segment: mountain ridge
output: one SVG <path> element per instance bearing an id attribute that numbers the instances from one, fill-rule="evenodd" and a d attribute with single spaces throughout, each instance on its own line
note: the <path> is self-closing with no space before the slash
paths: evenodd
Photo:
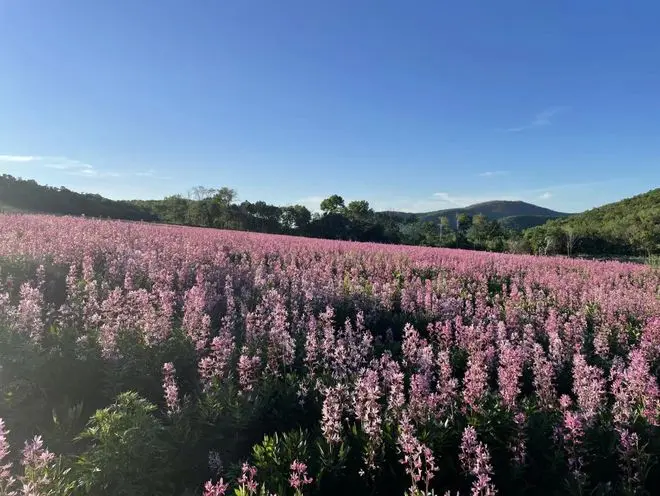
<path id="1" fill-rule="evenodd" d="M 476 215 L 481 214 L 491 220 L 504 221 L 506 227 L 517 230 L 541 225 L 549 220 L 575 215 L 570 213 L 556 211 L 530 203 L 518 200 L 492 200 L 461 207 L 456 207 L 427 212 L 413 213 L 409 212 L 387 211 L 381 213 L 407 220 L 415 219 L 424 222 L 432 222 L 437 223 L 441 217 L 447 217 L 451 225 L 455 227 L 457 222 L 456 217 L 461 214 Z"/>

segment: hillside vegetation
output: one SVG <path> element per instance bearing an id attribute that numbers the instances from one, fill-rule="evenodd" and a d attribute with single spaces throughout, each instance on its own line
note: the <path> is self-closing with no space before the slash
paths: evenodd
<path id="1" fill-rule="evenodd" d="M 536 252 L 550 251 L 569 254 L 578 253 L 589 253 L 650 254 L 660 252 L 660 187 L 646 193 L 589 210 L 581 214 L 551 221 L 543 225 L 526 231 L 525 236 Z"/>
<path id="2" fill-rule="evenodd" d="M 475 204 L 461 208 L 446 209 L 432 212 L 417 214 L 421 221 L 434 220 L 442 216 L 455 217 L 461 214 L 476 215 L 481 214 L 492 220 L 497 220 L 505 218 L 519 217 L 523 216 L 549 219 L 563 217 L 570 215 L 565 213 L 559 212 L 522 201 L 497 200 Z"/>
<path id="3" fill-rule="evenodd" d="M 446 217 L 450 225 L 454 228 L 458 228 L 458 217 L 463 214 L 471 216 L 482 215 L 488 219 L 500 221 L 504 228 L 518 231 L 543 224 L 549 220 L 568 216 L 569 214 L 552 210 L 522 201 L 497 200 L 475 204 L 465 207 L 455 208 L 419 213 L 397 212 L 385 212 L 390 215 L 398 218 L 405 222 L 410 222 L 414 221 L 439 223 L 442 217 Z"/>
<path id="4" fill-rule="evenodd" d="M 101 217 L 118 219 L 156 221 L 157 217 L 147 210 L 141 209 L 128 201 L 116 201 L 108 199 L 96 194 L 84 194 L 71 191 L 63 187 L 58 188 L 41 185 L 32 180 L 24 180 L 7 174 L 0 176 L 0 211 L 10 212 L 23 211 L 40 212 L 64 215 L 85 215 L 91 217 Z"/>

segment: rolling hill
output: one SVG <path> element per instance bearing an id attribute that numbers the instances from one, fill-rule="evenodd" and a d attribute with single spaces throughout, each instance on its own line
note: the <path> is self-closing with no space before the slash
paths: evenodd
<path id="1" fill-rule="evenodd" d="M 57 188 L 41 185 L 33 180 L 25 180 L 4 174 L 0 178 L 0 212 L 24 212 L 45 213 L 61 215 L 85 215 L 91 217 L 100 217 L 131 220 L 139 220 L 154 221 L 158 219 L 154 214 L 127 201 L 114 201 L 96 194 L 77 193 L 64 188 Z"/>
<path id="2" fill-rule="evenodd" d="M 528 231 L 526 235 L 531 241 L 547 240 L 548 236 L 555 237 L 568 233 L 575 239 L 574 252 L 584 251 L 591 253 L 607 252 L 624 254 L 645 252 L 648 254 L 660 251 L 660 187 L 646 193 L 589 210 L 566 218 L 556 219 Z"/>
<path id="3" fill-rule="evenodd" d="M 481 214 L 492 220 L 499 220 L 505 227 L 515 230 L 521 230 L 543 224 L 549 220 L 565 217 L 572 214 L 559 212 L 522 201 L 497 200 L 475 204 L 465 207 L 440 210 L 422 213 L 386 212 L 388 215 L 409 221 L 415 219 L 426 221 L 436 222 L 442 217 L 447 217 L 454 228 L 456 224 L 457 215 L 464 214 L 473 215 Z"/>

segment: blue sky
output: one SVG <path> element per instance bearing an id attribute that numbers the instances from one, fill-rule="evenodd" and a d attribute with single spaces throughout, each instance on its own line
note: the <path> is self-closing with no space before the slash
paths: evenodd
<path id="1" fill-rule="evenodd" d="M 656 1 L 508 1 L 214 0 L 0 0 L 0 172 L 117 198 L 156 198 L 186 191 L 197 184 L 234 187 L 241 199 L 314 205 L 325 196 L 336 192 L 348 199 L 367 199 L 377 208 L 423 211 L 493 199 L 521 199 L 564 211 L 578 211 L 660 186 L 660 4 Z"/>

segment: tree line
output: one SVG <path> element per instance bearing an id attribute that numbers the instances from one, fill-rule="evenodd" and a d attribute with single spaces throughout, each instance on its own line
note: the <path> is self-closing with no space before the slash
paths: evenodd
<path id="1" fill-rule="evenodd" d="M 159 222 L 204 227 L 305 236 L 330 239 L 472 249 L 502 252 L 576 255 L 649 255 L 660 253 L 660 189 L 577 215 L 549 221 L 540 226 L 518 230 L 509 223 L 490 219 L 481 214 L 457 213 L 451 217 L 442 214 L 435 219 L 421 219 L 415 215 L 386 212 L 375 212 L 366 200 L 346 201 L 336 193 L 321 201 L 318 212 L 313 212 L 303 205 L 276 206 L 263 202 L 237 201 L 237 191 L 226 187 L 218 188 L 195 187 L 186 196 L 175 195 L 158 200 L 114 201 L 98 195 L 77 193 L 64 188 L 56 188 L 40 185 L 34 181 L 3 175 L 0 179 L 0 211 L 3 204 L 21 210 L 58 214 Z"/>
<path id="2" fill-rule="evenodd" d="M 0 212 L 4 205 L 20 210 L 31 212 L 41 212 L 62 215 L 83 215 L 91 217 L 122 219 L 137 221 L 159 221 L 158 217 L 151 211 L 140 208 L 132 202 L 111 200 L 97 194 L 78 193 L 63 187 L 58 188 L 40 185 L 36 181 L 22 179 L 5 174 L 0 177 Z"/>

